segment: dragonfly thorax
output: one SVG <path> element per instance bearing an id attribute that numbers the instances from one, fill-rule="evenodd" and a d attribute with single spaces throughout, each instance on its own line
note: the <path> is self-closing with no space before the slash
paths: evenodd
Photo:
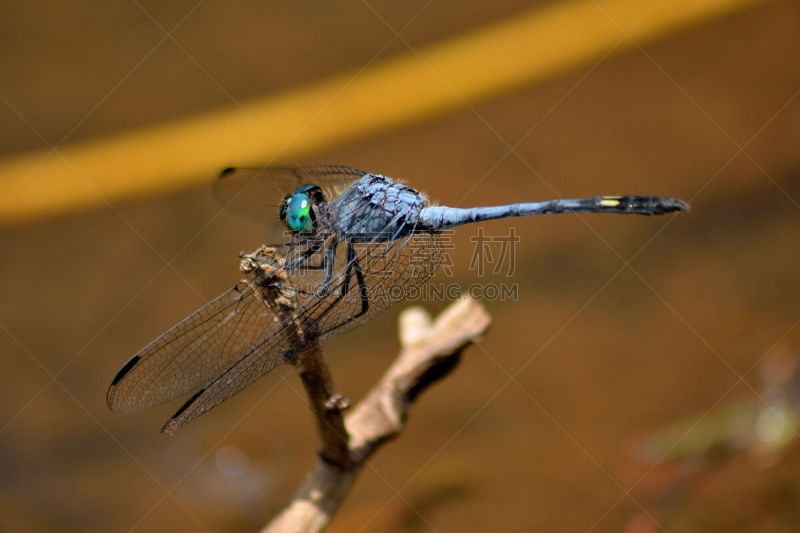
<path id="1" fill-rule="evenodd" d="M 320 187 L 312 184 L 299 186 L 292 194 L 285 197 L 279 210 L 279 219 L 285 223 L 290 231 L 297 233 L 313 233 L 316 229 L 316 214 L 313 207 L 325 202 L 325 197 Z"/>

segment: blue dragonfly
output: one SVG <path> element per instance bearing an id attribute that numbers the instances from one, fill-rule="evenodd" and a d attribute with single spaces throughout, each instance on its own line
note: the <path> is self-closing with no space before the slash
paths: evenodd
<path id="1" fill-rule="evenodd" d="M 136 353 L 115 375 L 107 393 L 107 403 L 114 412 L 136 412 L 191 393 L 190 397 L 164 426 L 162 433 L 173 434 L 177 429 L 247 387 L 280 364 L 294 362 L 305 353 L 371 319 L 401 299 L 410 288 L 419 287 L 431 277 L 443 261 L 441 232 L 457 226 L 506 217 L 581 212 L 656 215 L 689 210 L 689 205 L 680 199 L 652 196 L 602 196 L 579 199 L 562 199 L 488 207 L 460 208 L 432 205 L 424 194 L 388 177 L 345 166 L 326 165 L 295 168 L 233 168 L 223 171 L 215 187 L 222 203 L 239 210 L 270 218 L 285 230 L 280 242 L 240 254 L 243 278 L 233 287 L 187 317 Z"/>

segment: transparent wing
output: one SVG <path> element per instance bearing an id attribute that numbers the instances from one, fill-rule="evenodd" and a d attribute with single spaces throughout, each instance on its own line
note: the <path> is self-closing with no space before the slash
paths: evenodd
<path id="1" fill-rule="evenodd" d="M 435 272 L 442 260 L 441 247 L 437 233 L 418 233 L 396 240 L 354 244 L 339 243 L 336 255 L 335 273 L 328 294 L 322 298 L 305 289 L 318 287 L 324 274 L 319 270 L 309 269 L 302 272 L 286 272 L 295 291 L 297 307 L 282 323 L 249 348 L 236 362 L 200 390 L 167 422 L 162 431 L 170 433 L 249 386 L 275 367 L 279 362 L 290 361 L 314 347 L 329 341 L 371 319 L 415 291 Z"/>
<path id="2" fill-rule="evenodd" d="M 232 362 L 275 325 L 276 321 L 275 315 L 254 290 L 253 277 L 249 276 L 244 278 L 235 286 L 193 313 L 143 348 L 126 363 L 114 378 L 107 394 L 107 403 L 113 411 L 134 412 L 160 404 L 196 390 L 225 370 Z"/>
<path id="3" fill-rule="evenodd" d="M 420 232 L 400 239 L 388 242 L 352 243 L 356 261 L 352 262 L 350 286 L 345 297 L 338 302 L 323 303 L 318 308 L 310 309 L 310 316 L 318 316 L 320 341 L 326 342 L 368 321 L 397 303 L 410 298 L 419 298 L 420 290 L 442 263 L 442 249 L 439 233 Z M 360 268 L 363 278 L 363 284 L 359 282 L 356 266 Z M 364 301 L 368 303 L 368 309 L 364 312 Z M 343 284 L 338 285 L 340 292 Z"/>
<path id="4" fill-rule="evenodd" d="M 275 225 L 278 221 L 277 214 L 283 198 L 291 193 L 302 184 L 313 183 L 322 187 L 328 201 L 367 173 L 351 167 L 339 165 L 319 165 L 294 168 L 283 167 L 229 168 L 224 170 L 213 185 L 213 193 L 219 205 L 244 218 L 263 226 Z"/>

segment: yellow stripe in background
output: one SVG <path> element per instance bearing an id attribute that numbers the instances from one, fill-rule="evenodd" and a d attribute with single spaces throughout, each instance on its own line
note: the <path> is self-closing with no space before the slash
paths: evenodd
<path id="1" fill-rule="evenodd" d="M 234 164 L 257 164 L 275 159 L 288 161 L 283 146 L 294 158 L 340 142 L 465 106 L 462 98 L 472 103 L 587 63 L 612 49 L 627 31 L 640 44 L 677 30 L 756 3 L 762 0 L 574 0 L 549 4 L 506 20 L 399 57 L 384 60 L 360 73 L 349 72 L 283 93 L 243 103 L 246 112 L 236 106 L 92 141 L 63 146 L 59 155 L 41 151 L 0 159 L 0 221 L 20 221 L 77 210 L 124 198 L 164 192 L 210 179 L 219 169 Z M 617 50 L 635 46 L 627 38 Z"/>

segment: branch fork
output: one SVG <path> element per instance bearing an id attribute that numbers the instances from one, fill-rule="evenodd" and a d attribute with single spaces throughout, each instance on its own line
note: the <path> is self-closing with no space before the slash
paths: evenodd
<path id="1" fill-rule="evenodd" d="M 382 445 L 402 432 L 411 406 L 422 391 L 451 372 L 457 364 L 464 349 L 482 338 L 492 320 L 479 303 L 468 297 L 462 297 L 439 315 L 434 322 L 422 308 L 415 307 L 405 310 L 400 317 L 401 352 L 371 391 L 345 416 L 350 401 L 334 392 L 331 375 L 318 348 L 303 355 L 296 363 L 317 422 L 320 439 L 320 451 L 314 467 L 287 507 L 263 529 L 262 533 L 271 532 L 322 531 L 345 497 L 357 474 L 372 454 Z"/>

